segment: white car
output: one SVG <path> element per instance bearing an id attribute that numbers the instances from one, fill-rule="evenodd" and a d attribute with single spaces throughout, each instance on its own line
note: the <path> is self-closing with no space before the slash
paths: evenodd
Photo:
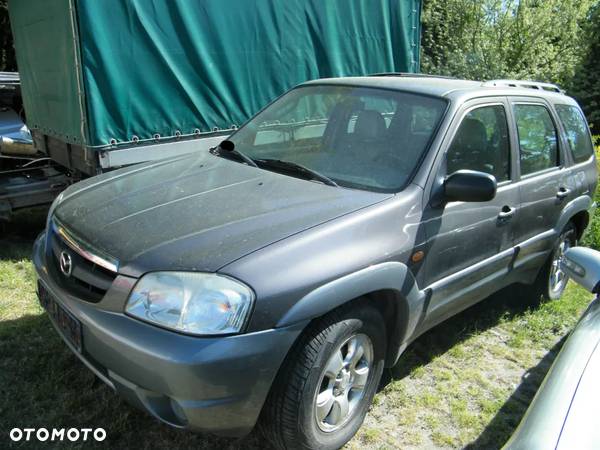
<path id="1" fill-rule="evenodd" d="M 600 428 L 597 421 L 600 416 L 600 327 L 600 298 L 596 298 L 590 305 L 564 345 L 516 431 L 503 450 L 542 450 L 549 449 L 566 450 L 575 449 L 579 450 L 596 449 L 600 447 Z M 581 247 L 568 249 L 563 259 L 562 264 L 565 272 L 571 279 L 598 296 L 600 292 L 600 252 Z"/>

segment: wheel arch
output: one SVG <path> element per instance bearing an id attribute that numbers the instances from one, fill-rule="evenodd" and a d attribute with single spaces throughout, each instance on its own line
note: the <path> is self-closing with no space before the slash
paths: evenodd
<path id="1" fill-rule="evenodd" d="M 588 195 L 584 195 L 574 199 L 565 206 L 558 221 L 556 229 L 557 236 L 569 222 L 572 222 L 575 226 L 577 230 L 577 239 L 580 240 L 584 232 L 590 221 L 590 215 L 588 210 L 593 206 L 593 199 Z"/>
<path id="2" fill-rule="evenodd" d="M 391 366 L 397 361 L 405 342 L 415 329 L 423 316 L 426 296 L 426 292 L 420 291 L 412 274 L 406 265 L 398 262 L 389 262 L 371 266 L 329 282 L 315 289 L 300 299 L 277 323 L 277 327 L 286 326 L 301 321 L 317 319 L 340 307 L 363 298 L 369 299 L 382 315 L 385 323 L 388 345 L 386 359 L 386 366 Z"/>
<path id="3" fill-rule="evenodd" d="M 579 241 L 582 237 L 590 221 L 590 215 L 588 211 L 584 210 L 585 211 L 580 211 L 571 217 L 570 221 L 574 223 L 577 231 L 577 240 Z"/>

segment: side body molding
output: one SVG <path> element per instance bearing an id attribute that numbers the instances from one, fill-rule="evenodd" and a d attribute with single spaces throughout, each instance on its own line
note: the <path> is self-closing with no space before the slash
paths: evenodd
<path id="1" fill-rule="evenodd" d="M 300 299 L 281 319 L 276 326 L 283 327 L 297 322 L 316 318 L 358 297 L 382 290 L 393 293 L 392 298 L 396 303 L 396 316 L 390 338 L 390 347 L 388 351 L 388 364 L 394 364 L 426 313 L 427 294 L 419 289 L 413 276 L 405 264 L 397 262 L 388 262 L 370 266 L 327 283 L 315 289 Z"/>

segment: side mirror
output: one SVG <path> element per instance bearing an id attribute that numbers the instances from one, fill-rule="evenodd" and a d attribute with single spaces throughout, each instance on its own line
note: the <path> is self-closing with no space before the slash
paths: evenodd
<path id="1" fill-rule="evenodd" d="M 600 294 L 600 252 L 584 247 L 574 247 L 567 250 L 561 262 L 561 266 L 567 276 L 590 292 Z"/>
<path id="2" fill-rule="evenodd" d="M 444 183 L 444 196 L 447 201 L 482 202 L 491 200 L 496 196 L 497 184 L 495 177 L 489 174 L 483 172 L 468 170 L 458 170 L 447 177 Z"/>

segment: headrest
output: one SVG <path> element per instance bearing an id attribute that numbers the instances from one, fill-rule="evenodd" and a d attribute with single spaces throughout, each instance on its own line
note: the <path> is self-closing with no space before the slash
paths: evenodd
<path id="1" fill-rule="evenodd" d="M 460 143 L 464 150 L 476 150 L 481 151 L 485 149 L 487 145 L 487 132 L 484 124 L 478 119 L 472 118 L 468 118 L 464 120 L 459 129 L 459 134 L 457 137 L 457 143 Z"/>
<path id="2" fill-rule="evenodd" d="M 372 110 L 363 110 L 358 115 L 354 130 L 354 136 L 358 139 L 376 139 L 384 137 L 386 130 L 385 120 L 379 112 Z"/>

